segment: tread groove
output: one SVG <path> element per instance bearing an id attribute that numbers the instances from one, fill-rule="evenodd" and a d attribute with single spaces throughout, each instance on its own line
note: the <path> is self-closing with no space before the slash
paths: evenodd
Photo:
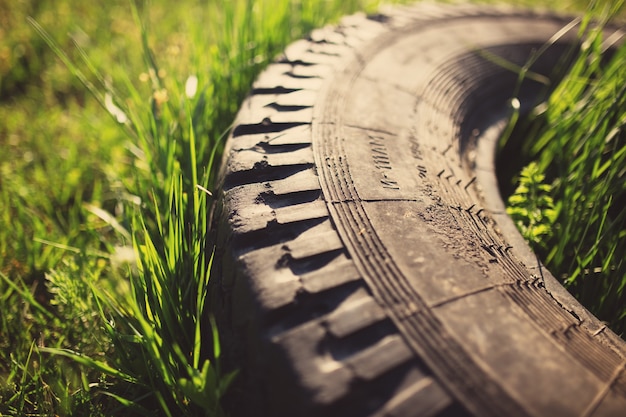
<path id="1" fill-rule="evenodd" d="M 231 172 L 224 182 L 223 189 L 228 191 L 234 188 L 249 185 L 254 185 L 265 182 L 268 184 L 266 193 L 274 192 L 276 194 L 271 182 L 277 183 L 279 181 L 284 180 L 308 170 L 310 170 L 315 166 L 311 163 L 299 164 L 276 166 L 266 166 L 262 164 L 258 164 L 249 170 Z M 290 192 L 307 191 L 312 191 L 315 189 L 310 188 L 302 190 L 294 190 Z M 284 191 L 278 194 L 287 194 Z M 284 189 L 287 187 L 281 187 Z"/>
<path id="2" fill-rule="evenodd" d="M 309 123 L 302 122 L 284 123 L 272 123 L 270 119 L 266 119 L 262 122 L 257 124 L 241 124 L 236 127 L 233 131 L 232 136 L 236 137 L 245 135 L 282 132 L 288 129 L 304 125 Z"/>

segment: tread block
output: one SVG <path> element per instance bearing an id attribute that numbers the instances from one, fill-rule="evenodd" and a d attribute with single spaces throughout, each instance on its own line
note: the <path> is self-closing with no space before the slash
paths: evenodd
<path id="1" fill-rule="evenodd" d="M 295 205 L 292 205 L 277 209 L 274 212 L 274 218 L 278 224 L 287 224 L 312 219 L 328 217 L 329 213 L 325 203 L 321 200 L 317 200 L 312 202 Z"/>
<path id="2" fill-rule="evenodd" d="M 234 133 L 244 130 L 251 131 L 255 129 L 260 133 L 270 132 L 280 132 L 290 127 L 294 127 L 299 125 L 311 123 L 313 112 L 312 108 L 306 108 L 296 111 L 280 111 L 266 106 L 255 112 L 244 112 L 237 119 L 240 124 L 236 128 Z M 266 99 L 261 101 L 265 103 Z"/>
<path id="3" fill-rule="evenodd" d="M 293 223 L 328 217 L 328 210 L 322 200 L 317 200 L 312 202 L 299 204 L 289 205 L 283 208 L 273 209 L 269 206 L 264 204 L 243 205 L 242 208 L 232 215 L 230 220 L 234 234 L 242 234 L 260 231 L 269 228 L 274 228 L 278 225 L 287 225 Z"/>
<path id="4" fill-rule="evenodd" d="M 333 70 L 330 66 L 312 64 L 306 65 L 301 65 L 293 63 L 289 63 L 292 67 L 289 73 L 292 76 L 299 78 L 323 78 L 333 71 Z"/>
<path id="5" fill-rule="evenodd" d="M 311 47 L 313 43 L 307 40 L 300 40 L 302 41 L 297 41 L 287 47 L 284 52 L 282 62 L 291 63 L 300 63 L 306 65 L 324 65 L 334 67 L 342 60 L 342 58 L 335 56 L 312 51 Z"/>
<path id="6" fill-rule="evenodd" d="M 326 321 L 330 333 L 337 338 L 342 338 L 355 332 L 387 318 L 384 312 L 376 302 L 372 296 L 363 291 L 361 291 L 344 301 L 333 313 L 329 315 Z"/>
<path id="7" fill-rule="evenodd" d="M 435 380 L 429 377 L 424 377 L 395 395 L 374 417 L 401 417 L 413 415 L 423 417 L 434 417 L 453 403 L 450 397 Z"/>
<path id="8" fill-rule="evenodd" d="M 302 89 L 297 90 L 293 89 L 283 93 L 278 86 L 273 90 L 269 89 L 263 90 L 259 93 L 252 93 L 242 105 L 238 118 L 245 117 L 250 117 L 248 113 L 256 113 L 260 109 L 267 107 L 271 108 L 273 104 L 277 104 L 281 106 L 314 106 L 317 91 Z M 278 92 L 273 92 L 275 90 Z"/>
<path id="9" fill-rule="evenodd" d="M 292 77 L 289 73 L 293 67 L 291 64 L 285 63 L 277 63 L 279 64 L 270 65 L 256 80 L 253 85 L 253 90 L 259 90 L 257 89 L 267 90 L 279 87 L 287 89 L 302 90 L 319 90 L 323 82 L 323 80 L 319 78 L 306 78 Z"/>
<path id="10" fill-rule="evenodd" d="M 353 49 L 343 44 L 337 44 L 322 42 L 311 42 L 309 47 L 309 51 L 314 53 L 332 56 L 339 57 L 343 56 L 349 50 Z"/>
<path id="11" fill-rule="evenodd" d="M 334 313 L 331 312 L 297 326 L 275 333 L 271 338 L 272 345 L 294 366 L 296 377 L 295 383 L 306 392 L 306 401 L 314 408 L 296 408 L 297 414 L 316 415 L 326 415 L 310 411 L 315 408 L 334 404 L 343 398 L 348 398 L 351 386 L 355 383 L 364 384 L 374 383 L 379 377 L 395 370 L 403 363 L 412 370 L 413 377 L 422 377 L 423 373 L 417 369 L 413 354 L 398 335 L 383 335 L 373 341 L 337 355 L 333 348 L 335 341 L 329 340 L 327 320 Z M 356 287 L 358 292 L 350 294 L 344 301 L 360 297 L 363 293 L 363 287 Z M 336 308 L 341 308 L 341 301 Z M 337 300 L 330 302 L 335 305 Z"/>
<path id="12" fill-rule="evenodd" d="M 292 93 L 279 96 L 272 102 L 281 106 L 294 106 L 298 105 L 303 106 L 313 106 L 317 97 L 316 91 L 308 90 L 300 90 Z"/>
<path id="13" fill-rule="evenodd" d="M 274 167 L 314 164 L 314 158 L 311 149 L 307 147 L 293 151 L 284 153 L 275 153 L 269 154 L 260 152 L 257 150 L 244 150 L 238 151 L 237 158 L 232 158 L 228 165 L 228 169 L 233 173 L 244 171 L 259 171 Z"/>
<path id="14" fill-rule="evenodd" d="M 304 290 L 310 293 L 318 293 L 343 284 L 361 279 L 360 275 L 352 261 L 343 254 L 341 254 L 327 264 L 315 271 L 301 275 L 301 279 Z"/>
<path id="15" fill-rule="evenodd" d="M 342 249 L 343 246 L 329 220 L 306 219 L 300 227 L 303 231 L 296 237 L 279 233 L 271 228 L 267 231 L 263 230 L 263 236 L 268 235 L 265 239 L 279 240 L 270 246 L 251 249 L 240 255 L 237 260 L 244 273 L 241 279 L 251 286 L 253 293 L 262 311 L 272 311 L 294 303 L 298 295 L 302 290 L 303 284 L 298 274 L 288 266 L 291 262 Z M 288 243 L 279 243 L 283 238 L 288 239 Z M 246 274 L 245 271 L 255 271 L 255 274 Z M 311 242 L 316 242 L 313 246 Z M 249 232 L 253 231 L 245 229 Z"/>
<path id="16" fill-rule="evenodd" d="M 319 183 L 319 179 L 312 169 L 308 169 L 296 173 L 286 178 L 265 183 L 266 192 L 270 192 L 276 195 L 285 195 L 299 192 L 319 190 L 322 188 Z"/>
<path id="17" fill-rule="evenodd" d="M 242 204 L 235 199 L 242 195 L 252 195 L 252 197 L 257 203 L 263 200 L 262 195 L 271 194 L 277 196 L 308 191 L 313 191 L 320 190 L 319 180 L 310 164 L 281 166 L 277 168 L 271 169 L 259 167 L 255 169 L 236 172 L 231 172 L 225 179 L 225 197 L 233 205 L 232 209 L 237 209 Z"/>
<path id="18" fill-rule="evenodd" d="M 281 132 L 261 134 L 252 134 L 239 136 L 234 142 L 232 147 L 232 151 L 236 152 L 240 150 L 244 150 L 253 149 L 259 147 L 288 145 L 307 144 L 311 144 L 311 128 L 310 124 L 304 124 L 287 129 Z"/>
<path id="19" fill-rule="evenodd" d="M 346 36 L 353 36 L 361 40 L 367 40 L 378 36 L 383 32 L 388 30 L 379 22 L 370 19 L 366 19 L 364 13 L 357 13 L 352 15 L 346 16 L 341 19 L 340 24 L 337 30 L 341 33 L 346 34 Z"/>
<path id="20" fill-rule="evenodd" d="M 284 145 L 299 144 L 311 144 L 311 127 L 308 123 L 304 125 L 298 126 L 291 128 L 279 133 L 271 135 L 267 135 L 267 139 L 266 142 L 271 145 L 278 146 Z"/>
<path id="21" fill-rule="evenodd" d="M 329 355 L 319 355 L 318 348 L 326 334 L 326 330 L 320 321 L 316 320 L 305 324 L 273 337 L 271 342 L 284 352 L 293 364 L 298 375 L 300 382 L 309 393 L 313 403 L 322 404 L 331 404 L 348 393 L 349 387 L 354 375 L 349 368 Z M 303 358 L 310 358 L 304 361 Z"/>
<path id="22" fill-rule="evenodd" d="M 374 345 L 347 359 L 347 363 L 359 378 L 366 380 L 371 380 L 413 358 L 414 354 L 399 335 L 389 335 L 384 338 Z"/>
<path id="23" fill-rule="evenodd" d="M 327 27 L 315 29 L 310 33 L 309 38 L 312 42 L 321 43 L 326 43 L 334 45 L 345 45 L 345 36 L 337 31 L 334 26 L 325 26 Z"/>
<path id="24" fill-rule="evenodd" d="M 301 259 L 337 250 L 343 249 L 343 243 L 329 220 L 327 220 L 303 233 L 291 242 L 285 244 L 284 248 L 289 252 L 289 256 L 294 259 Z"/>
<path id="25" fill-rule="evenodd" d="M 268 206 L 261 204 L 256 204 L 249 206 L 243 205 L 242 209 L 231 215 L 229 221 L 234 235 L 240 235 L 257 231 L 267 228 L 268 224 L 274 220 L 273 210 Z"/>
<path id="26" fill-rule="evenodd" d="M 239 257 L 238 261 L 244 270 L 253 270 L 257 273 L 248 279 L 242 277 L 252 289 L 261 311 L 272 311 L 285 306 L 294 302 L 297 295 L 301 288 L 301 283 L 299 279 L 289 268 L 285 268 L 275 262 L 268 262 L 268 259 L 279 259 L 283 256 L 284 252 L 280 244 L 265 248 L 254 250 Z"/>

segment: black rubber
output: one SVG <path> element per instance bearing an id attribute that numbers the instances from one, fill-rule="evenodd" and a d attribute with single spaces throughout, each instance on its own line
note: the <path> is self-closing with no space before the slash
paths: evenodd
<path id="1" fill-rule="evenodd" d="M 531 69 L 548 76 L 575 42 L 576 27 L 564 32 L 568 19 L 510 9 L 426 4 L 390 8 L 375 16 L 351 16 L 335 27 L 322 29 L 288 47 L 283 56 L 260 76 L 243 105 L 227 145 L 223 167 L 216 279 L 221 331 L 231 366 L 242 367 L 238 382 L 229 395 L 230 413 L 245 416 L 626 416 L 626 350 L 624 342 L 578 304 L 535 259 L 506 215 L 497 188 L 493 165 L 494 146 L 508 113 L 507 103 L 515 89 L 518 75 L 495 63 L 494 55 L 520 66 L 559 31 L 560 35 Z M 545 86 L 528 80 L 519 91 L 522 108 L 529 108 L 545 91 Z"/>

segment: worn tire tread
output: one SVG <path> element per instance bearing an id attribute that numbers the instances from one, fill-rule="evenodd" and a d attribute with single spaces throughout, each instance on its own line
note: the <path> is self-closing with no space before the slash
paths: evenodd
<path id="1" fill-rule="evenodd" d="M 524 323 L 545 349 L 555 349 L 574 366 L 572 377 L 583 376 L 598 392 L 573 416 L 617 415 L 626 404 L 626 351 L 623 342 L 556 286 L 548 271 L 538 270 L 526 250 L 510 244 L 512 231 L 503 234 L 499 225 L 506 223 L 485 190 L 489 181 L 482 160 L 467 156 L 476 151 L 473 106 L 490 101 L 494 90 L 480 91 L 488 79 L 502 74 L 467 51 L 448 58 L 433 54 L 439 63 L 416 104 L 411 87 L 395 79 L 378 85 L 397 97 L 397 101 L 371 101 L 373 118 L 362 121 L 358 117 L 365 107 L 351 91 L 373 86 L 372 75 L 361 75 L 379 52 L 392 47 L 403 36 L 479 19 L 553 22 L 556 27 L 567 19 L 529 11 L 469 5 L 453 6 L 424 3 L 413 6 L 394 6 L 372 16 L 350 15 L 338 25 L 313 31 L 308 39 L 295 42 L 258 78 L 240 111 L 226 147 L 222 173 L 218 221 L 217 312 L 230 365 L 243 367 L 239 382 L 230 395 L 233 415 L 304 416 L 522 416 L 575 410 L 544 396 L 534 405 L 512 375 L 502 373 L 477 352 L 482 346 L 459 339 L 466 320 L 484 320 L 475 304 L 478 299 L 505 314 L 483 329 L 491 337 L 508 341 L 515 330 L 500 330 L 497 323 Z M 471 138 L 448 145 L 425 141 L 429 155 L 412 175 L 430 181 L 432 203 L 420 214 L 427 234 L 441 244 L 440 252 L 462 251 L 491 278 L 497 268 L 498 278 L 440 297 L 436 280 L 417 289 L 403 262 L 395 260 L 394 249 L 378 233 L 382 203 L 419 204 L 418 197 L 387 198 L 385 193 L 400 187 L 390 176 L 381 178 L 383 198 L 362 196 L 365 181 L 354 165 L 355 157 L 339 133 L 392 138 L 407 130 L 395 114 L 406 103 L 418 109 L 424 122 L 406 134 Z M 498 350 L 489 341 L 484 348 L 507 359 L 506 346 Z M 469 318 L 456 319 L 455 313 L 467 307 Z M 383 139 L 371 139 L 381 154 Z M 520 51 L 533 48 L 520 41 Z M 496 41 L 493 51 L 506 51 Z M 463 243 L 451 240 L 451 236 L 462 237 Z"/>

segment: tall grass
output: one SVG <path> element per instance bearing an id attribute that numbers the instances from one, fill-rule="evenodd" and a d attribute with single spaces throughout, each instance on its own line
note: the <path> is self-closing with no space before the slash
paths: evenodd
<path id="1" fill-rule="evenodd" d="M 207 188 L 212 170 L 214 151 L 198 153 L 193 115 L 199 114 L 195 76 L 190 76 L 183 94 L 175 81 L 169 85 L 158 76 L 161 72 L 148 42 L 148 35 L 142 24 L 137 7 L 132 7 L 136 23 L 140 27 L 141 43 L 152 90 L 149 100 L 142 100 L 139 91 L 127 82 L 131 102 L 124 100 L 90 61 L 85 51 L 78 49 L 84 65 L 99 84 L 94 84 L 77 64 L 73 63 L 41 26 L 31 20 L 33 26 L 71 71 L 98 100 L 129 137 L 136 157 L 135 194 L 139 199 L 150 199 L 147 206 L 136 208 L 131 220 L 131 232 L 127 233 L 116 219 L 98 209 L 98 213 L 125 237 L 131 235 L 138 270 L 130 275 L 130 290 L 128 294 L 111 294 L 95 286 L 91 286 L 100 319 L 112 344 L 113 354 L 104 360 L 63 348 L 40 348 L 39 351 L 64 356 L 115 379 L 133 385 L 125 396 L 107 389 L 105 393 L 125 406 L 146 414 L 156 406 L 166 415 L 221 415 L 219 401 L 231 377 L 219 374 L 219 343 L 216 328 L 210 325 L 206 303 L 212 254 L 209 240 L 207 220 L 209 192 Z M 178 99 L 170 98 L 169 90 L 177 93 Z"/>
<path id="2" fill-rule="evenodd" d="M 522 177 L 519 187 L 509 200 L 509 211 L 529 239 L 533 241 L 533 231 L 529 231 L 529 226 L 533 226 L 533 212 L 541 218 L 541 223 L 534 224 L 534 235 L 541 235 L 535 245 L 536 250 L 547 266 L 581 302 L 618 333 L 626 331 L 626 212 L 626 84 L 626 44 L 614 50 L 608 48 L 623 35 L 611 36 L 611 30 L 603 31 L 610 17 L 615 16 L 624 2 L 612 2 L 610 6 L 587 14 L 581 25 L 582 46 L 579 56 L 545 103 L 538 107 L 525 124 L 517 128 L 517 144 L 525 161 L 532 161 L 525 171 L 534 166 L 535 178 Z M 550 204 L 529 210 L 529 206 L 540 201 L 528 192 L 532 187 L 541 189 Z"/>

